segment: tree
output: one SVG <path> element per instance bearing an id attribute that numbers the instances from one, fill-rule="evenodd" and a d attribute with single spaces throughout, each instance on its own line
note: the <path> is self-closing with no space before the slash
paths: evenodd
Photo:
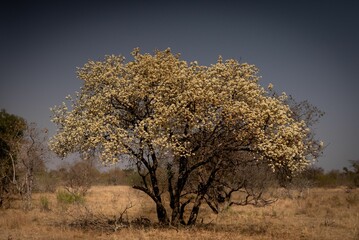
<path id="1" fill-rule="evenodd" d="M 47 129 L 39 129 L 35 123 L 26 124 L 26 128 L 24 130 L 19 153 L 18 161 L 16 165 L 16 173 L 18 178 L 17 185 L 19 191 L 26 203 L 26 208 L 30 208 L 31 204 L 32 194 L 35 182 L 35 174 L 41 172 L 45 172 L 46 168 L 45 163 L 45 159 L 48 152 L 46 144 L 47 138 Z"/>
<path id="2" fill-rule="evenodd" d="M 319 121 L 324 115 L 325 113 L 317 107 L 312 104 L 307 100 L 297 102 L 292 95 L 285 99 L 284 103 L 288 105 L 292 112 L 292 117 L 297 121 L 303 121 L 308 128 L 313 128 Z M 316 161 L 322 154 L 325 147 L 323 142 L 319 139 L 316 138 L 315 131 L 312 130 L 307 132 L 306 136 L 304 139 L 304 145 L 306 146 L 304 155 L 312 162 Z M 292 182 L 292 175 L 287 173 L 290 172 L 287 167 L 282 167 L 277 173 L 278 180 L 281 186 L 287 186 L 287 184 Z M 310 164 L 305 171 L 307 172 L 313 170 Z M 278 96 L 275 92 L 272 96 Z"/>
<path id="3" fill-rule="evenodd" d="M 20 194 L 26 202 L 27 207 L 31 207 L 31 201 L 32 191 L 34 184 L 34 175 L 39 171 L 45 171 L 44 157 L 46 153 L 47 148 L 45 144 L 47 130 L 39 130 L 34 123 L 29 124 L 22 118 L 15 115 L 9 114 L 4 109 L 0 113 L 0 167 L 1 188 L 0 186 L 0 207 L 6 201 L 7 201 L 6 205 L 8 206 L 11 195 Z"/>
<path id="4" fill-rule="evenodd" d="M 9 199 L 16 190 L 17 182 L 16 168 L 18 157 L 20 150 L 23 134 L 26 128 L 26 123 L 24 119 L 15 115 L 7 113 L 4 109 L 0 111 L 0 207 L 9 205 Z"/>
<path id="5" fill-rule="evenodd" d="M 104 163 L 123 161 L 130 161 L 136 169 L 142 180 L 142 184 L 132 186 L 146 193 L 155 203 L 159 222 L 163 224 L 195 224 L 202 204 L 212 199 L 220 199 L 217 194 L 222 194 L 224 188 L 231 185 L 232 190 L 241 189 L 249 185 L 247 180 L 223 178 L 234 171 L 243 172 L 244 166 L 265 166 L 274 171 L 286 168 L 289 174 L 305 168 L 308 164 L 305 142 L 309 129 L 303 121 L 297 121 L 289 107 L 285 102 L 286 94 L 274 97 L 259 85 L 256 66 L 234 60 L 223 61 L 220 56 L 217 63 L 210 66 L 201 66 L 196 62 L 186 63 L 168 49 L 164 51 L 156 51 L 154 55 L 142 54 L 136 48 L 132 53 L 134 60 L 126 63 L 123 56 L 107 56 L 104 61 L 90 61 L 78 70 L 78 77 L 84 80 L 82 89 L 74 98 L 67 96 L 71 103 L 70 110 L 65 103 L 53 109 L 53 121 L 58 127 L 58 132 L 50 141 L 51 148 L 61 157 L 73 152 L 79 152 L 83 154 L 97 154 Z M 167 213 L 163 199 L 163 192 L 169 193 L 171 214 Z M 183 214 L 190 205 L 189 215 L 186 219 Z M 167 180 L 165 184 L 160 181 L 163 177 Z"/>
<path id="6" fill-rule="evenodd" d="M 343 169 L 345 174 L 352 182 L 355 187 L 359 187 L 359 160 L 350 160 L 351 168 L 349 169 L 345 167 Z"/>
<path id="7" fill-rule="evenodd" d="M 99 176 L 99 172 L 96 167 L 92 159 L 88 161 L 79 160 L 67 166 L 64 170 L 65 171 L 63 174 L 62 179 L 64 182 L 64 186 L 66 190 L 70 193 L 74 195 L 79 195 L 84 196 Z"/>

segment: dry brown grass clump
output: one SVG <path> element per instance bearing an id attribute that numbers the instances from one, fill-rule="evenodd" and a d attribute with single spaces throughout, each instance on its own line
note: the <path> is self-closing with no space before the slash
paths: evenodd
<path id="1" fill-rule="evenodd" d="M 148 197 L 137 191 L 125 186 L 116 186 L 102 187 L 98 186 L 90 189 L 83 202 L 67 204 L 57 202 L 56 193 L 35 194 L 33 201 L 33 209 L 25 212 L 21 207 L 21 203 L 11 209 L 0 211 L 0 239 L 187 239 L 326 239 L 359 239 L 359 189 L 347 191 L 343 188 L 331 189 L 309 189 L 303 194 L 297 194 L 294 190 L 289 194 L 283 194 L 283 190 L 279 190 L 274 193 L 280 196 L 279 200 L 270 206 L 261 208 L 250 206 L 241 207 L 237 206 L 225 209 L 222 213 L 215 215 L 209 209 L 205 208 L 200 212 L 199 223 L 195 227 L 165 228 L 156 225 L 156 217 L 154 205 Z"/>

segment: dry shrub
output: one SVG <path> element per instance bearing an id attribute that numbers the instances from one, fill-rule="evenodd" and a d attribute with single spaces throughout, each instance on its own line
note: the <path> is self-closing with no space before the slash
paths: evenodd
<path id="1" fill-rule="evenodd" d="M 141 216 L 134 219 L 130 221 L 127 216 L 127 210 L 133 206 L 127 206 L 122 212 L 115 216 L 110 217 L 100 213 L 95 213 L 85 207 L 80 210 L 82 212 L 71 216 L 72 220 L 68 224 L 68 226 L 78 229 L 87 231 L 89 230 L 103 232 L 115 232 L 121 229 L 128 228 L 137 228 L 141 229 L 156 226 L 148 218 Z"/>
<path id="2" fill-rule="evenodd" d="M 69 220 L 65 224 L 70 227 L 76 229 L 88 231 L 89 230 L 93 231 L 106 232 L 115 232 L 121 229 L 130 228 L 147 228 L 155 226 L 150 219 L 142 216 L 136 217 L 134 219 L 130 220 L 128 213 L 129 210 L 134 207 L 133 202 L 128 202 L 123 208 L 122 210 L 111 216 L 103 214 L 104 213 L 94 211 L 85 205 L 78 206 L 75 208 L 69 208 L 67 211 L 67 215 L 69 216 Z"/>

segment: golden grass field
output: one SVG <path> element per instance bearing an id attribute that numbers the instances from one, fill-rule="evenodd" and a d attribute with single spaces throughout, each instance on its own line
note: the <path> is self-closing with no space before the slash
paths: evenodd
<path id="1" fill-rule="evenodd" d="M 100 224 L 89 224 L 95 219 L 112 218 L 122 212 L 130 202 L 133 206 L 123 216 L 131 220 L 144 216 L 152 221 L 156 222 L 154 205 L 150 199 L 141 193 L 126 186 L 97 186 L 91 188 L 85 197 L 85 202 L 80 204 L 63 205 L 57 202 L 56 193 L 39 193 L 33 195 L 33 208 L 28 211 L 22 210 L 20 202 L 9 209 L 0 211 L 0 239 L 187 239 L 323 239 L 359 239 L 359 188 L 348 191 L 344 188 L 328 189 L 308 189 L 301 198 L 293 191 L 290 198 L 282 191 L 275 192 L 281 196 L 278 201 L 266 207 L 236 206 L 229 208 L 217 215 L 212 214 L 210 210 L 203 207 L 198 218 L 200 223 L 194 227 L 166 228 L 160 228 L 155 226 L 145 227 L 138 227 L 132 226 L 124 228 L 121 227 L 110 229 L 104 227 Z M 45 209 L 42 200 L 47 198 L 49 211 Z M 80 227 L 78 223 L 87 224 L 91 227 Z"/>

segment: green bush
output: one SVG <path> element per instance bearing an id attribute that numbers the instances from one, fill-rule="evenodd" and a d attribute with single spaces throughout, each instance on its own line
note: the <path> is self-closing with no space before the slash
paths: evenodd
<path id="1" fill-rule="evenodd" d="M 83 204 L 85 201 L 84 197 L 80 194 L 76 193 L 71 193 L 67 191 L 63 190 L 59 190 L 57 193 L 57 202 L 61 204 L 72 204 L 76 203 Z"/>
<path id="2" fill-rule="evenodd" d="M 49 199 L 45 196 L 41 196 L 40 199 L 40 209 L 43 211 L 50 211 L 50 203 Z"/>

